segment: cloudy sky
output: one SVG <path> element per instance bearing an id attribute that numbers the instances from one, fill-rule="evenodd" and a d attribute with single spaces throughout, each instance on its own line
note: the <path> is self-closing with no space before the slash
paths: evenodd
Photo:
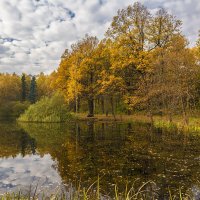
<path id="1" fill-rule="evenodd" d="M 101 40 L 113 17 L 116 13 L 118 9 L 123 8 L 135 2 L 135 0 L 0 0 L 0 72 L 15 72 L 19 73 L 23 72 L 35 74 L 42 72 L 49 73 L 57 68 L 61 54 L 74 42 L 83 37 L 86 33 L 98 36 Z M 139 2 L 143 3 L 151 10 L 161 7 L 167 8 L 169 12 L 175 15 L 183 21 L 183 32 L 188 38 L 192 45 L 194 45 L 200 28 L 200 0 L 139 0 Z"/>

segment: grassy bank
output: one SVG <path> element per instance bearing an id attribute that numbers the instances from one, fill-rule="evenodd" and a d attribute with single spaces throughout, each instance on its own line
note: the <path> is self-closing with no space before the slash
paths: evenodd
<path id="1" fill-rule="evenodd" d="M 184 121 L 181 116 L 174 116 L 172 122 L 169 122 L 169 120 L 167 116 L 159 116 L 157 115 L 153 117 L 153 125 L 158 128 L 176 128 L 180 130 L 196 132 L 200 132 L 200 117 L 194 116 L 189 118 L 189 124 L 187 125 L 185 125 Z M 96 121 L 109 122 L 116 121 L 121 122 L 119 121 L 126 122 L 136 122 L 151 123 L 151 118 L 144 114 L 142 114 L 124 115 L 116 115 L 115 117 L 112 115 L 107 115 L 109 116 L 99 114 L 95 115 L 96 116 L 92 118 L 88 118 L 86 113 L 80 113 L 78 114 L 76 114 L 77 119 L 81 121 L 93 120 Z"/>

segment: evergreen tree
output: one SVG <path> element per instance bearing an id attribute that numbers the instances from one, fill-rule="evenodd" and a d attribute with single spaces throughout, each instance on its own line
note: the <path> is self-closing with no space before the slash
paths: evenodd
<path id="1" fill-rule="evenodd" d="M 37 86 L 36 83 L 36 79 L 34 75 L 31 80 L 30 89 L 29 99 L 31 103 L 35 103 L 36 101 L 36 90 Z"/>
<path id="2" fill-rule="evenodd" d="M 21 81 L 21 100 L 24 101 L 26 100 L 26 79 L 25 74 L 22 74 Z"/>

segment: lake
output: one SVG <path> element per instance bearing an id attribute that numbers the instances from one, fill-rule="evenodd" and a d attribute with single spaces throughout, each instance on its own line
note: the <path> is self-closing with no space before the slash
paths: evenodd
<path id="1" fill-rule="evenodd" d="M 177 193 L 181 187 L 181 192 L 190 194 L 196 199 L 200 199 L 200 138 L 197 134 L 191 133 L 184 133 L 173 130 L 169 131 L 161 129 L 156 129 L 149 124 L 139 123 L 83 122 L 68 124 L 45 124 L 2 122 L 0 124 L 0 194 L 7 192 L 20 191 L 25 192 L 38 185 L 37 192 L 50 194 L 56 192 L 60 188 L 65 191 L 74 190 L 78 187 L 79 183 L 84 187 L 88 187 L 100 177 L 101 192 L 112 198 L 114 194 L 114 187 L 117 183 L 119 191 L 125 190 L 126 184 L 134 184 L 136 188 L 148 181 L 154 181 L 152 188 L 156 191 L 158 199 L 165 199 L 169 194 L 169 187 L 172 193 Z"/>

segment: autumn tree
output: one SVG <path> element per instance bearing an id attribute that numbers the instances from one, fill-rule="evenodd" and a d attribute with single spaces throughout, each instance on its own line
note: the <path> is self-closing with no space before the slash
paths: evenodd
<path id="1" fill-rule="evenodd" d="M 146 83 L 147 88 L 150 88 L 151 94 L 148 99 L 149 115 L 152 116 L 152 109 L 155 112 L 159 112 L 161 115 L 167 112 L 171 122 L 171 113 L 169 110 L 169 108 L 165 102 L 167 92 L 161 92 L 160 86 L 165 85 L 166 76 L 165 71 L 167 70 L 165 64 L 164 58 L 164 54 L 166 50 L 169 46 L 175 35 L 180 34 L 180 30 L 182 22 L 179 20 L 177 20 L 175 16 L 169 14 L 165 9 L 161 8 L 156 13 L 151 19 L 148 29 L 147 33 L 148 37 L 148 51 L 151 51 L 152 58 L 155 62 L 151 63 L 154 70 L 153 74 L 156 74 L 156 76 L 151 76 L 152 73 L 145 74 L 143 81 L 146 79 L 148 83 Z"/>
<path id="2" fill-rule="evenodd" d="M 164 60 L 166 68 L 166 75 L 167 79 L 164 83 L 168 95 L 166 100 L 168 109 L 172 112 L 180 110 L 184 120 L 185 124 L 189 123 L 188 113 L 190 112 L 192 103 L 196 97 L 194 96 L 197 94 L 196 87 L 196 83 L 198 82 L 199 70 L 199 66 L 197 66 L 196 60 L 192 50 L 188 46 L 188 42 L 182 35 L 177 35 L 172 38 L 171 45 L 166 52 L 164 56 Z"/>
<path id="3" fill-rule="evenodd" d="M 99 65 L 97 64 L 98 54 L 96 57 L 95 51 L 98 44 L 98 40 L 96 37 L 86 36 L 85 38 L 72 45 L 71 51 L 66 51 L 62 58 L 58 71 L 57 75 L 57 79 L 56 81 L 58 86 L 61 91 L 63 91 L 67 101 L 75 100 L 76 104 L 76 112 L 77 110 L 78 98 L 84 98 L 88 103 L 88 110 L 89 112 L 88 117 L 94 117 L 94 103 L 97 92 L 97 88 L 98 84 L 97 81 L 99 74 Z"/>
<path id="4" fill-rule="evenodd" d="M 50 96 L 52 95 L 54 91 L 52 85 L 53 80 L 54 72 L 49 75 L 45 75 L 44 73 L 40 73 L 40 74 L 36 76 L 37 92 L 37 99 L 39 99 L 45 96 Z"/>
<path id="5" fill-rule="evenodd" d="M 187 114 L 191 107 L 192 103 L 196 102 L 197 82 L 196 74 L 198 74 L 198 44 L 195 52 L 188 47 L 186 39 L 181 34 L 181 21 L 162 8 L 153 15 L 142 3 L 135 3 L 126 8 L 118 11 L 106 33 L 106 38 L 99 42 L 96 37 L 91 37 L 87 36 L 71 46 L 71 49 L 67 49 L 62 56 L 61 61 L 52 85 L 64 94 L 67 102 L 74 105 L 74 111 L 78 112 L 81 104 L 82 105 L 87 101 L 88 105 L 89 117 L 94 116 L 96 101 L 101 108 L 103 114 L 108 112 L 108 103 L 111 107 L 111 111 L 114 116 L 117 109 L 117 105 L 123 105 L 123 112 L 130 114 L 134 109 L 146 111 L 153 122 L 153 114 L 166 114 L 172 122 L 172 115 L 176 114 L 177 108 L 183 115 L 185 123 L 187 123 Z M 189 85 L 195 85 L 194 87 Z"/>
<path id="6" fill-rule="evenodd" d="M 113 42 L 111 50 L 111 60 L 113 71 L 113 75 L 121 79 L 122 79 L 124 86 L 125 84 L 126 92 L 124 98 L 129 110 L 130 110 L 130 98 L 136 88 L 135 84 L 138 80 L 138 76 L 142 73 L 144 67 L 149 67 L 143 62 L 146 62 L 146 54 L 144 51 L 147 42 L 146 41 L 147 39 L 146 30 L 150 21 L 151 16 L 150 13 L 146 7 L 139 3 L 135 3 L 133 6 L 129 6 L 125 9 L 119 10 L 118 15 L 114 17 L 111 26 L 108 30 L 107 35 Z"/>
<path id="7" fill-rule="evenodd" d="M 190 50 L 193 51 L 194 56 L 195 55 L 197 67 L 198 65 L 200 68 L 200 32 L 199 30 L 199 35 L 197 40 L 196 43 L 195 47 L 194 47 Z M 197 97 L 195 103 L 196 106 L 194 107 L 199 108 L 200 103 L 199 98 L 200 100 L 199 96 L 200 98 L 200 74 L 198 74 L 199 77 L 196 83 L 197 93 Z"/>
<path id="8" fill-rule="evenodd" d="M 188 43 L 186 39 L 179 34 L 178 35 L 174 35 L 166 49 L 162 49 L 162 55 L 157 51 L 153 53 L 152 58 L 152 63 L 153 67 L 151 72 L 142 77 L 138 83 L 138 89 L 135 93 L 135 95 L 132 99 L 132 104 L 141 106 L 146 107 L 152 119 L 152 114 L 161 111 L 165 114 L 169 116 L 169 121 L 172 122 L 172 116 L 178 114 L 182 114 L 185 124 L 189 124 L 188 117 L 188 113 L 190 110 L 192 103 L 195 98 L 196 90 L 196 83 L 198 79 L 199 70 L 197 64 L 196 66 L 195 57 L 192 51 L 188 47 Z M 162 66 L 160 60 L 160 59 L 163 61 Z"/>
<path id="9" fill-rule="evenodd" d="M 145 47 L 146 39 L 147 39 L 146 35 L 146 31 L 149 23 L 150 21 L 151 15 L 147 8 L 141 4 L 137 2 L 133 6 L 129 6 L 125 9 L 120 10 L 119 9 L 117 14 L 113 19 L 111 25 L 106 34 L 110 37 L 114 39 L 121 38 L 119 37 L 124 36 L 124 39 L 129 41 L 130 48 L 135 51 L 143 50 Z"/>
<path id="10" fill-rule="evenodd" d="M 71 51 L 70 52 L 67 48 L 61 58 L 61 61 L 58 69 L 56 73 L 55 72 L 54 80 L 52 84 L 53 88 L 54 88 L 62 92 L 68 104 L 68 105 L 72 104 L 75 112 L 77 113 L 79 111 L 79 107 L 78 102 L 80 102 L 81 90 L 81 84 L 79 83 L 80 77 L 80 72 L 78 69 L 80 60 L 76 58 L 78 54 L 78 49 L 75 50 L 75 48 Z"/>
<path id="11" fill-rule="evenodd" d="M 111 26 L 107 32 L 107 36 L 113 41 L 113 45 L 111 49 L 111 60 L 113 71 L 113 75 L 117 77 L 122 79 L 125 86 L 126 90 L 124 97 L 124 101 L 127 105 L 127 107 L 130 111 L 132 108 L 131 101 L 134 94 L 138 89 L 138 83 L 141 79 L 146 80 L 144 79 L 150 80 L 149 74 L 152 70 L 153 66 L 151 62 L 152 55 L 152 51 L 160 52 L 162 56 L 162 50 L 170 43 L 171 39 L 175 34 L 179 33 L 180 29 L 181 22 L 171 15 L 167 13 L 165 9 L 160 9 L 155 15 L 151 15 L 149 10 L 146 7 L 139 3 L 135 3 L 135 4 L 124 9 L 118 11 L 118 15 L 114 17 Z M 159 65 L 163 65 L 163 61 L 161 58 Z M 159 79 L 162 80 L 162 74 Z"/>
<path id="12" fill-rule="evenodd" d="M 173 37 L 174 35 L 180 33 L 180 28 L 182 24 L 183 23 L 174 16 L 169 14 L 164 8 L 160 8 L 156 13 L 155 15 L 151 17 L 150 23 L 148 24 L 147 33 L 148 46 L 148 50 L 152 50 L 158 47 L 161 48 L 162 48 L 166 47 Z"/>
<path id="13" fill-rule="evenodd" d="M 15 74 L 9 74 L 5 73 L 7 74 L 0 74 L 0 119 L 8 119 L 17 117 L 30 105 L 26 102 L 21 102 L 22 98 L 21 81 L 21 76 L 18 75 L 14 73 Z"/>
<path id="14" fill-rule="evenodd" d="M 0 103 L 2 104 L 11 101 L 17 101 L 21 99 L 21 81 L 19 76 L 15 74 L 0 74 Z"/>
<path id="15" fill-rule="evenodd" d="M 116 102 L 118 102 L 118 107 L 122 100 L 123 94 L 125 89 L 125 85 L 122 78 L 118 77 L 114 75 L 115 70 L 112 67 L 111 58 L 111 54 L 113 45 L 112 41 L 108 39 L 109 40 L 102 40 L 99 44 L 96 51 L 98 52 L 99 57 L 99 61 L 98 63 L 101 67 L 101 71 L 99 71 L 99 81 L 98 79 L 99 87 L 99 93 L 98 93 L 102 100 L 103 112 L 104 114 L 105 110 L 105 106 L 106 106 L 106 113 L 107 115 L 109 111 L 108 107 L 111 106 L 111 112 L 114 117 L 115 117 L 115 112 L 117 105 L 115 106 Z"/>

